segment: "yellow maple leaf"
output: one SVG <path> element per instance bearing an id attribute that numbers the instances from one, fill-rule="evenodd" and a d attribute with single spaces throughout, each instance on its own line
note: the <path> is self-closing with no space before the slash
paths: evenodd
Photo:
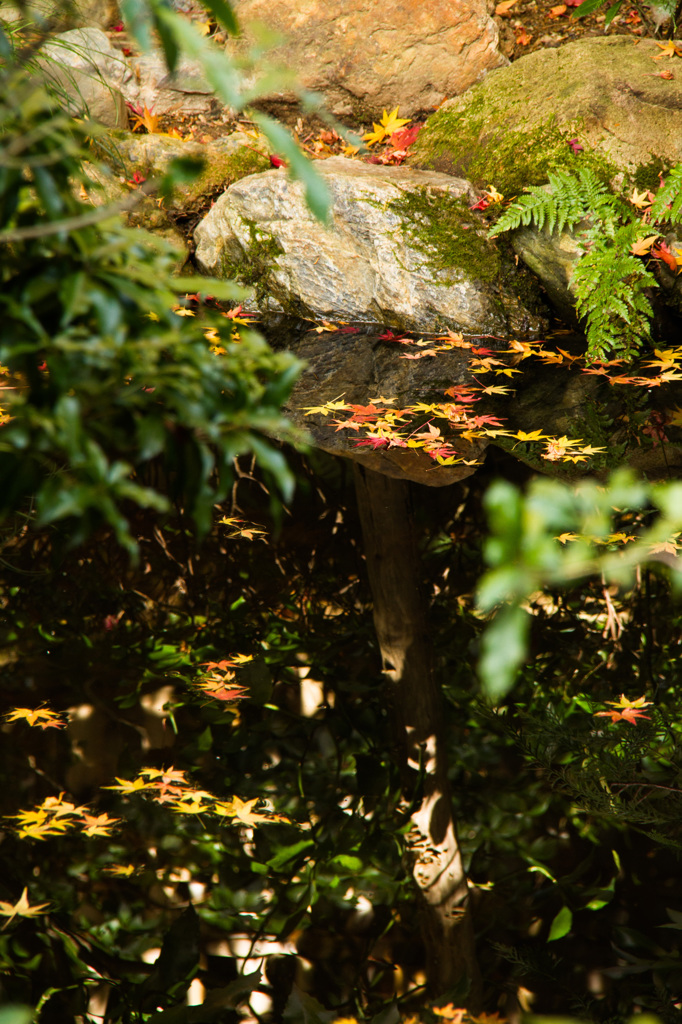
<path id="1" fill-rule="evenodd" d="M 659 60 L 665 57 L 669 57 L 671 58 L 675 56 L 682 57 L 682 50 L 672 39 L 665 43 L 657 43 L 656 45 L 661 49 L 661 53 L 652 57 L 655 60 Z"/>
<path id="2" fill-rule="evenodd" d="M 482 393 L 491 396 L 496 394 L 501 395 L 513 394 L 516 390 L 507 386 L 501 385 L 489 385 L 489 386 L 480 388 Z"/>
<path id="3" fill-rule="evenodd" d="M 549 440 L 548 436 L 543 434 L 541 428 L 530 432 L 520 430 L 516 433 L 511 435 L 521 441 Z"/>
<path id="4" fill-rule="evenodd" d="M 629 201 L 635 206 L 640 209 L 644 209 L 651 205 L 652 199 L 651 193 L 646 189 L 639 193 L 635 187 L 631 196 L 629 197 Z"/>
<path id="5" fill-rule="evenodd" d="M 646 255 L 651 249 L 659 236 L 658 233 L 638 240 L 631 245 L 630 252 L 635 255 Z"/>
<path id="6" fill-rule="evenodd" d="M 83 815 L 82 820 L 84 825 L 83 832 L 87 837 L 100 836 L 106 837 L 111 835 L 111 830 L 121 819 L 110 818 L 105 812 L 97 816 L 86 814 Z"/>
<path id="7" fill-rule="evenodd" d="M 25 887 L 17 903 L 13 905 L 7 902 L 0 901 L 0 915 L 9 918 L 3 926 L 3 930 L 9 925 L 14 918 L 18 916 L 28 918 L 38 916 L 50 905 L 48 902 L 31 906 L 28 901 L 27 888 Z"/>
<path id="8" fill-rule="evenodd" d="M 104 786 L 103 789 L 119 791 L 123 794 L 129 794 L 153 788 L 153 783 L 145 781 L 144 778 L 139 777 L 134 780 L 126 780 L 115 776 L 118 785 Z"/>
<path id="9" fill-rule="evenodd" d="M 129 877 L 138 870 L 134 865 L 130 864 L 126 865 L 113 865 L 104 867 L 103 871 L 117 877 Z"/>
<path id="10" fill-rule="evenodd" d="M 57 728 L 63 728 L 66 724 L 59 714 L 50 710 L 46 705 L 42 705 L 37 709 L 23 708 L 13 708 L 5 717 L 8 722 L 12 722 L 21 720 L 25 720 L 29 726 L 37 726 L 43 729 L 52 727 Z"/>
<path id="11" fill-rule="evenodd" d="M 285 816 L 268 813 L 264 814 L 256 812 L 252 809 L 258 802 L 260 798 L 254 798 L 248 801 L 242 801 L 238 796 L 234 796 L 229 802 L 216 802 L 214 806 L 214 812 L 222 816 L 236 818 L 242 823 L 251 826 L 266 823 L 285 822 L 289 820 Z"/>
<path id="12" fill-rule="evenodd" d="M 576 541 L 581 539 L 580 535 L 573 532 L 569 532 L 567 531 L 555 537 L 554 539 L 565 545 L 568 541 Z"/>
<path id="13" fill-rule="evenodd" d="M 153 114 L 145 103 L 142 114 L 137 113 L 130 129 L 134 132 L 141 128 L 145 128 L 148 133 L 158 133 L 159 124 L 159 120 L 158 116 Z"/>
<path id="14" fill-rule="evenodd" d="M 369 147 L 377 142 L 381 142 L 387 137 L 389 137 L 403 126 L 409 124 L 409 119 L 402 119 L 398 117 L 399 107 L 396 107 L 389 115 L 385 108 L 379 124 L 373 123 L 373 132 L 366 133 L 363 137 Z"/>
<path id="15" fill-rule="evenodd" d="M 350 409 L 350 406 L 341 400 L 336 400 L 328 402 L 321 406 L 313 407 L 302 407 L 302 411 L 304 411 L 306 415 L 311 415 L 316 414 L 326 416 L 333 412 L 341 411 Z"/>

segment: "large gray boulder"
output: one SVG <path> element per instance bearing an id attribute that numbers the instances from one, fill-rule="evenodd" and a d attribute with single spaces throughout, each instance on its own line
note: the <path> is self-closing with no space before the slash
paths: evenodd
<path id="1" fill-rule="evenodd" d="M 469 208 L 478 197 L 467 181 L 440 174 L 367 164 L 343 158 L 331 158 L 316 165 L 330 191 L 332 201 L 330 226 L 325 228 L 307 209 L 301 184 L 290 180 L 282 169 L 244 178 L 226 191 L 195 230 L 196 259 L 201 271 L 220 277 L 234 277 L 255 287 L 261 309 L 276 308 L 303 318 L 382 323 L 403 329 L 434 330 L 449 328 L 473 334 L 535 334 L 543 329 L 543 318 L 517 298 L 524 289 L 533 303 L 524 275 L 495 243 L 488 241 L 480 216 Z"/>
<path id="2" fill-rule="evenodd" d="M 83 114 L 110 127 L 127 127 L 128 121 L 127 110 L 121 90 L 125 81 L 131 77 L 131 72 L 121 53 L 112 46 L 105 32 L 95 26 L 70 30 L 56 35 L 40 51 L 38 63 L 41 73 L 50 84 L 65 96 L 65 104 L 71 113 Z"/>
<path id="3" fill-rule="evenodd" d="M 236 0 L 234 7 L 245 30 L 244 38 L 228 42 L 232 52 L 243 56 L 254 38 L 248 23 L 258 21 L 283 36 L 283 44 L 271 55 L 297 74 L 304 87 L 322 93 L 326 107 L 338 116 L 368 120 L 379 116 L 383 108 L 392 109 L 399 103 L 402 117 L 433 109 L 446 97 L 462 93 L 489 70 L 507 63 L 498 48 L 498 28 L 490 17 L 485 0 L 396 0 L 389 5 L 381 0 L 308 0 L 303 6 L 283 0 Z M 267 100 L 285 106 L 296 98 L 290 93 L 270 93 Z"/>

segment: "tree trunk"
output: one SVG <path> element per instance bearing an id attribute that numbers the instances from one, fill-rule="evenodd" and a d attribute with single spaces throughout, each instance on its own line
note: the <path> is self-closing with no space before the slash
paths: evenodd
<path id="1" fill-rule="evenodd" d="M 411 815 L 412 828 L 407 837 L 407 858 L 420 898 L 429 987 L 435 996 L 469 982 L 468 1008 L 476 1011 L 480 996 L 480 981 L 476 960 L 468 888 L 458 844 L 447 774 L 447 759 L 442 734 L 443 713 L 441 693 L 433 678 L 424 602 L 419 583 L 419 565 L 410 506 L 409 484 L 354 465 L 355 483 L 374 609 L 374 621 L 383 663 L 383 671 L 392 688 L 391 708 L 402 749 L 405 798 L 410 798 L 420 765 L 424 773 L 422 798 Z"/>

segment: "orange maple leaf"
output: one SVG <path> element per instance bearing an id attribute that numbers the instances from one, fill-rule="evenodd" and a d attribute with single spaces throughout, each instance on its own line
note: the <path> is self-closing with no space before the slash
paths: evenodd
<path id="1" fill-rule="evenodd" d="M 607 701 L 606 703 L 610 705 L 617 710 L 609 711 L 604 711 L 595 713 L 595 717 L 609 717 L 614 722 L 622 720 L 635 724 L 639 718 L 650 719 L 650 716 L 644 714 L 641 709 L 645 707 L 651 706 L 652 702 L 646 701 L 643 696 L 632 701 L 621 694 L 619 701 Z"/>
<path id="2" fill-rule="evenodd" d="M 28 918 L 37 916 L 44 913 L 44 909 L 50 905 L 49 903 L 36 904 L 32 906 L 29 903 L 27 895 L 27 890 L 26 886 L 15 905 L 0 900 L 0 915 L 9 918 L 3 926 L 3 930 L 8 926 L 15 917 L 19 916 Z"/>
<path id="3" fill-rule="evenodd" d="M 159 117 L 153 114 L 151 110 L 144 104 L 143 110 L 134 109 L 135 118 L 131 128 L 133 132 L 144 127 L 149 134 L 158 133 L 159 127 Z"/>
<path id="4" fill-rule="evenodd" d="M 5 717 L 8 722 L 18 721 L 23 719 L 32 727 L 37 726 L 44 730 L 51 727 L 58 728 L 63 728 L 66 724 L 58 713 L 52 711 L 44 704 L 35 709 L 25 708 L 13 708 Z"/>

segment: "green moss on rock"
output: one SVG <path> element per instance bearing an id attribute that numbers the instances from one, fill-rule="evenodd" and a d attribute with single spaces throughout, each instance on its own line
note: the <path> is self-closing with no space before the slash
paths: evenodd
<path id="1" fill-rule="evenodd" d="M 470 277 L 491 283 L 498 279 L 500 271 L 500 261 L 497 247 L 484 236 L 464 198 L 433 191 L 427 187 L 410 190 L 389 203 L 389 208 L 400 217 L 402 228 L 409 240 L 410 245 L 425 258 L 434 271 L 445 272 L 440 280 L 443 285 L 451 284 L 447 271 L 465 271 Z"/>

